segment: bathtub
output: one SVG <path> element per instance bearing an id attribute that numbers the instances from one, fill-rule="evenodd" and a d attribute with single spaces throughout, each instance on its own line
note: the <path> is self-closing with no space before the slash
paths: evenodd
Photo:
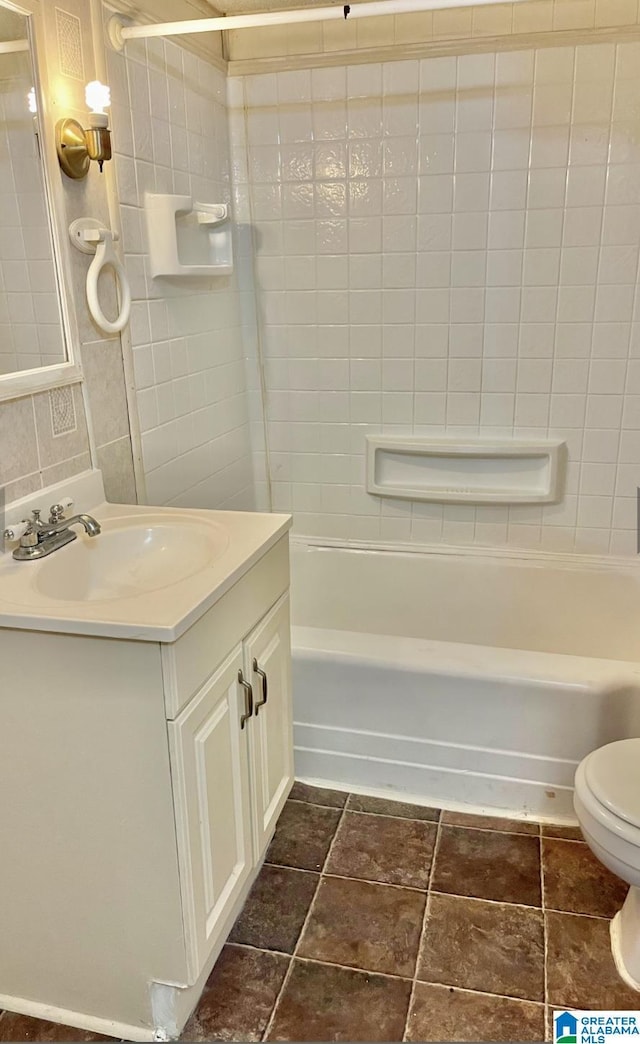
<path id="1" fill-rule="evenodd" d="M 640 735 L 640 566 L 633 560 L 471 549 L 346 547 L 296 538 L 292 543 L 293 664 L 296 777 L 319 784 L 445 807 L 573 822 L 572 787 L 576 765 L 591 749 L 622 737 Z"/>

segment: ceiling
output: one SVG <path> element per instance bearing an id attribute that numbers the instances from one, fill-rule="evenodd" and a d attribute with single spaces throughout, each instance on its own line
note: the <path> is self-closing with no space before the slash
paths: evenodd
<path id="1" fill-rule="evenodd" d="M 236 0 L 209 0 L 211 6 L 221 13 L 231 15 L 252 12 L 258 12 L 273 11 L 296 8 L 300 9 L 324 6 L 343 6 L 342 0 L 274 0 Z M 359 0 L 351 0 L 351 2 L 359 2 Z"/>

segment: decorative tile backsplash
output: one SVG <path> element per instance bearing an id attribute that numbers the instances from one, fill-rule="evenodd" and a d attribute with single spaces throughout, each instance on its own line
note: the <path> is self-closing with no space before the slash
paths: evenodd
<path id="1" fill-rule="evenodd" d="M 55 437 L 76 430 L 77 425 L 71 385 L 50 390 L 49 399 L 53 436 Z"/>
<path id="2" fill-rule="evenodd" d="M 257 253 L 258 302 L 264 351 L 273 507 L 295 510 L 297 531 L 320 536 L 360 539 L 488 544 L 636 554 L 636 487 L 640 482 L 640 299 L 637 294 L 640 229 L 640 43 L 611 43 L 291 71 L 244 77 L 247 180 Z M 550 437 L 566 440 L 570 452 L 565 497 L 559 505 L 513 508 L 425 505 L 377 499 L 364 493 L 364 435 L 377 432 Z M 234 140 L 241 155 L 243 121 L 239 116 Z"/>
<path id="3" fill-rule="evenodd" d="M 60 72 L 75 79 L 85 80 L 81 25 L 79 18 L 64 10 L 56 8 L 55 14 L 59 64 Z"/>

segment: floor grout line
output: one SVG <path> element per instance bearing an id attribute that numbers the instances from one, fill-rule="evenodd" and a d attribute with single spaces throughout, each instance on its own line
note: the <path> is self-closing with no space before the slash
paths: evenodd
<path id="1" fill-rule="evenodd" d="M 544 910 L 542 905 L 538 906 L 501 899 L 491 899 L 486 897 L 456 892 L 450 892 L 435 888 L 430 883 L 424 888 L 406 884 L 398 884 L 379 880 L 371 878 L 357 877 L 325 871 L 311 870 L 304 868 L 290 866 L 286 864 L 273 863 L 265 861 L 263 865 L 282 870 L 289 870 L 299 873 L 320 876 L 330 879 L 347 880 L 395 889 L 411 891 L 420 894 L 429 894 L 502 906 L 514 907 L 543 913 L 548 912 L 568 916 L 599 920 L 610 921 L 610 917 L 598 914 L 567 910 L 545 905 Z M 439 829 L 436 837 L 439 838 Z"/>
<path id="2" fill-rule="evenodd" d="M 325 959 L 302 956 L 296 956 L 297 961 L 330 967 L 367 976 L 376 976 L 411 983 L 417 983 L 440 987 L 447 990 L 455 989 L 457 991 L 490 997 L 517 1001 L 528 1004 L 544 1007 L 544 1002 L 516 996 L 512 994 L 493 993 L 488 991 L 430 980 L 415 979 L 415 977 L 398 975 L 394 973 L 368 969 L 353 965 L 347 965 Z M 232 943 L 230 946 L 267 954 L 275 954 L 292 959 L 292 955 L 281 951 L 271 950 L 246 944 Z"/>
<path id="3" fill-rule="evenodd" d="M 548 1033 L 548 957 L 547 934 L 547 920 L 546 915 L 545 892 L 544 855 L 543 836 L 541 831 L 540 842 L 540 877 L 541 899 L 542 922 L 543 938 L 543 988 L 544 1010 L 544 1036 L 546 1042 Z"/>
<path id="4" fill-rule="evenodd" d="M 287 799 L 296 804 L 307 804 L 353 814 L 399 819 L 406 819 L 411 821 L 439 823 L 443 826 L 451 829 L 474 830 L 489 833 L 504 833 L 512 835 L 536 837 L 542 836 L 550 840 L 556 840 L 584 844 L 584 840 L 579 838 L 567 838 L 544 834 L 543 830 L 549 827 L 553 828 L 554 824 L 532 820 L 512 820 L 512 822 L 525 824 L 536 827 L 537 832 L 531 833 L 527 831 L 512 829 L 506 827 L 478 826 L 474 824 L 456 823 L 451 823 L 443 821 L 442 817 L 452 810 L 440 809 L 430 805 L 417 805 L 416 808 L 428 808 L 439 813 L 438 819 L 426 819 L 419 817 L 399 816 L 389 812 L 371 812 L 350 807 L 348 803 L 352 796 L 367 796 L 349 793 L 344 806 L 327 805 L 298 798 Z M 556 824 L 562 828 L 570 827 L 574 824 Z M 393 803 L 395 798 L 381 799 Z M 397 803 L 406 805 L 411 803 L 398 801 Z M 467 815 L 467 813 L 458 812 L 454 814 Z M 498 820 L 506 817 L 494 817 Z M 468 813 L 470 817 L 476 813 Z"/>
<path id="5" fill-rule="evenodd" d="M 421 823 L 430 824 L 435 826 L 439 820 L 437 819 L 427 819 L 422 817 L 393 815 L 392 813 L 384 812 L 373 812 L 350 808 L 346 807 L 345 812 L 350 815 L 377 818 L 381 818 L 397 820 L 402 822 Z"/>
<path id="6" fill-rule="evenodd" d="M 341 807 L 319 805 L 315 802 L 295 801 L 298 805 L 311 805 L 339 812 L 337 823 L 320 870 L 295 867 L 282 867 L 304 873 L 316 873 L 319 877 L 292 954 L 269 950 L 263 952 L 278 953 L 287 958 L 289 963 L 283 982 L 276 998 L 262 1039 L 266 1040 L 272 1028 L 281 999 L 290 978 L 295 960 L 367 975 L 379 975 L 387 978 L 412 983 L 402 1039 L 406 1041 L 417 985 L 424 980 L 418 978 L 421 954 L 430 914 L 433 895 L 486 903 L 498 906 L 511 906 L 526 910 L 535 911 L 541 915 L 543 934 L 543 997 L 542 1001 L 426 980 L 424 984 L 535 1005 L 542 1008 L 545 1019 L 545 1036 L 547 1031 L 548 997 L 548 986 L 546 913 L 548 908 L 545 902 L 543 850 L 545 840 L 575 843 L 572 839 L 550 837 L 543 833 L 544 824 L 537 823 L 537 834 L 447 823 L 443 821 L 443 811 L 439 811 L 437 821 L 390 815 L 377 812 L 368 812 L 350 808 L 351 793 Z M 331 879 L 348 880 L 408 891 L 425 895 L 425 905 L 412 978 L 389 972 L 379 971 L 301 955 L 299 951 L 308 923 L 313 915 L 322 881 Z M 436 864 L 444 827 L 453 830 L 473 830 L 483 833 L 498 833 L 521 837 L 536 837 L 538 845 L 540 884 L 540 906 L 439 891 L 433 887 Z M 435 828 L 434 848 L 426 888 L 422 889 L 411 885 L 399 884 L 329 872 L 327 868 L 342 826 L 348 815 L 357 815 L 387 818 L 432 824 Z M 560 915 L 609 920 L 595 915 L 558 910 Z M 249 947 L 251 949 L 263 950 L 263 947 Z M 267 864 L 280 867 L 283 864 Z"/>
<path id="7" fill-rule="evenodd" d="M 345 874 L 341 874 L 333 872 L 327 872 L 322 875 L 328 879 L 347 880 L 359 883 L 376 885 L 382 887 L 414 892 L 424 896 L 427 892 L 427 886 L 421 888 L 417 886 L 393 883 L 370 878 L 356 877 Z"/>
<path id="8" fill-rule="evenodd" d="M 290 978 L 299 947 L 308 923 L 314 910 L 317 897 L 323 880 L 324 872 L 345 814 L 346 800 L 345 805 L 340 811 L 340 815 L 337 821 L 336 826 L 319 873 L 318 879 L 314 893 L 295 945 L 282 985 L 277 995 L 268 1021 L 261 1040 L 267 1040 L 272 1027 L 279 1004 L 287 984 Z"/>
<path id="9" fill-rule="evenodd" d="M 409 1021 L 413 1006 L 422 947 L 429 917 L 431 898 L 431 888 L 441 834 L 442 812 L 440 812 L 436 827 L 436 833 L 427 883 L 426 901 L 418 944 L 414 972 L 402 1037 L 402 1041 L 406 1041 L 409 1028 Z"/>

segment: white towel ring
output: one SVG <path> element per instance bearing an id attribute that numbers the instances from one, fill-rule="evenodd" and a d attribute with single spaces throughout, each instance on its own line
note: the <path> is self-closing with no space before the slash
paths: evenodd
<path id="1" fill-rule="evenodd" d="M 72 243 L 83 253 L 96 254 L 88 269 L 86 287 L 87 300 L 90 312 L 97 325 L 106 333 L 119 333 L 129 321 L 131 302 L 131 292 L 125 269 L 113 249 L 113 241 L 120 238 L 94 218 L 79 218 L 72 222 L 68 229 Z M 117 318 L 112 321 L 105 316 L 99 303 L 98 290 L 98 280 L 100 273 L 106 267 L 111 267 L 114 271 L 119 284 L 120 302 L 120 312 Z"/>

